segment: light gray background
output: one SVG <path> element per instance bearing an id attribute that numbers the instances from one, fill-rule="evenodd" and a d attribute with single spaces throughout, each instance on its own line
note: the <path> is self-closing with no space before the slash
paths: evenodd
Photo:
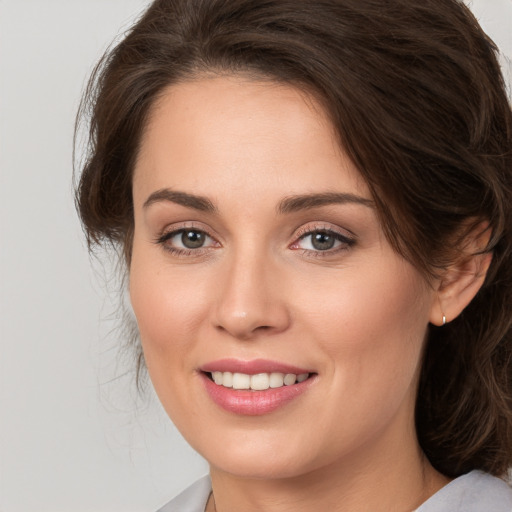
<path id="1" fill-rule="evenodd" d="M 115 284 L 104 285 L 102 266 L 91 267 L 72 202 L 71 155 L 74 117 L 87 75 L 110 41 L 129 27 L 131 21 L 150 3 L 146 0 L 0 0 L 0 507 L 0 512 L 103 512 L 152 511 L 207 469 L 205 462 L 186 445 L 153 398 L 147 405 L 135 399 L 129 376 L 108 383 L 130 366 L 115 365 L 117 337 L 112 328 L 115 323 Z M 474 9 L 482 24 L 509 57 L 512 53 L 512 0 L 474 0 Z M 510 64 L 506 65 L 506 76 L 511 79 Z"/>

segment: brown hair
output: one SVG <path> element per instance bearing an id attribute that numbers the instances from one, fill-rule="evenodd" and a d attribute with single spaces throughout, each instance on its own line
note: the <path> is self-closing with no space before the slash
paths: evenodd
<path id="1" fill-rule="evenodd" d="M 452 261 L 461 239 L 455 235 L 485 219 L 493 232 L 486 251 L 493 251 L 493 261 L 481 291 L 461 315 L 443 328 L 431 327 L 424 357 L 416 411 L 419 442 L 434 467 L 450 477 L 478 468 L 500 476 L 512 463 L 512 115 L 492 41 L 486 36 L 469 10 L 458 0 L 184 0 L 156 0 L 121 42 L 103 58 L 93 74 L 80 112 L 90 115 L 89 149 L 77 189 L 77 204 L 90 246 L 107 241 L 123 249 L 129 266 L 133 225 L 131 186 L 133 169 L 143 131 L 152 105 L 168 85 L 207 73 L 244 72 L 295 85 L 314 94 L 325 106 L 342 144 L 359 169 L 373 195 L 387 237 L 396 250 L 420 269 L 428 280 Z"/>

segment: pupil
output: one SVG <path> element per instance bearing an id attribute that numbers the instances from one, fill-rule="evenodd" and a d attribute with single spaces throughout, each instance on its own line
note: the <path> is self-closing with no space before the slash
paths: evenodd
<path id="1" fill-rule="evenodd" d="M 335 241 L 334 237 L 325 232 L 321 232 L 313 235 L 312 240 L 312 244 L 315 249 L 320 250 L 327 250 L 333 248 Z"/>
<path id="2" fill-rule="evenodd" d="M 199 248 L 204 245 L 205 238 L 205 234 L 195 231 L 187 231 L 182 233 L 182 242 L 184 246 L 190 249 Z"/>

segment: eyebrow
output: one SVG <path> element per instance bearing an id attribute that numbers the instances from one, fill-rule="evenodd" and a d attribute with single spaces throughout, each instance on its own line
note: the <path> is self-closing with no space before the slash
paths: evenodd
<path id="1" fill-rule="evenodd" d="M 280 201 L 277 210 L 279 214 L 284 214 L 336 204 L 359 204 L 370 208 L 374 208 L 374 202 L 369 199 L 349 193 L 327 193 L 306 194 L 287 197 Z M 144 203 L 143 208 L 145 209 L 154 203 L 167 201 L 175 203 L 185 207 L 208 213 L 218 213 L 218 209 L 211 200 L 203 196 L 188 193 L 165 188 L 153 192 Z"/>
<path id="2" fill-rule="evenodd" d="M 153 192 L 144 203 L 143 208 L 145 209 L 154 203 L 166 201 L 175 203 L 183 206 L 189 208 L 204 212 L 215 213 L 218 211 L 216 207 L 209 199 L 205 197 L 165 188 Z"/>
<path id="3" fill-rule="evenodd" d="M 349 193 L 321 193 L 319 194 L 308 194 L 288 197 L 283 199 L 278 206 L 278 212 L 282 214 L 290 213 L 306 209 L 311 209 L 324 206 L 336 204 L 359 204 L 373 209 L 376 206 L 372 200 Z"/>

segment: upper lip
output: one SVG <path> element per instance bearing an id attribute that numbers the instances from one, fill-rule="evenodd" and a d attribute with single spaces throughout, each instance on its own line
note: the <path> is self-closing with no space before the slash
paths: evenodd
<path id="1" fill-rule="evenodd" d="M 294 374 L 298 375 L 308 373 L 312 373 L 310 370 L 285 363 L 270 360 L 260 359 L 255 359 L 247 361 L 236 359 L 221 359 L 215 361 L 209 362 L 201 366 L 200 370 L 204 372 L 212 372 L 217 371 L 224 372 L 241 373 L 251 375 L 262 373 L 274 373 Z"/>

